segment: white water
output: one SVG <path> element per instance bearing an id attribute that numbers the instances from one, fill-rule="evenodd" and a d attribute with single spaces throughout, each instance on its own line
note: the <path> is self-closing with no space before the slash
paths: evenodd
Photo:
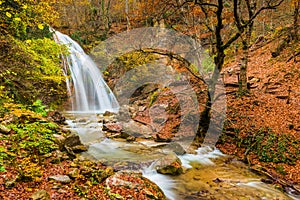
<path id="1" fill-rule="evenodd" d="M 215 159 L 221 156 L 225 156 L 222 152 L 215 148 L 215 149 L 210 148 L 212 147 L 207 146 L 205 147 L 201 147 L 196 150 L 196 154 L 185 154 L 181 156 L 178 156 L 180 159 L 182 163 L 182 166 L 188 169 L 192 168 L 192 166 L 190 163 L 196 162 L 199 163 L 203 165 L 214 165 L 212 159 Z"/>
<path id="2" fill-rule="evenodd" d="M 164 175 L 157 173 L 157 172 L 154 167 L 154 163 L 148 167 L 142 169 L 142 172 L 143 176 L 147 178 L 158 185 L 159 187 L 164 193 L 168 200 L 176 200 L 178 199 L 176 193 L 174 192 L 176 189 L 176 182 L 169 176 Z"/>
<path id="3" fill-rule="evenodd" d="M 64 44 L 68 46 L 70 53 L 70 55 L 65 56 L 64 63 L 67 70 L 66 74 L 70 73 L 70 82 L 67 78 L 67 84 L 68 90 L 70 94 L 72 103 L 72 112 L 95 113 L 103 113 L 106 111 L 116 112 L 119 108 L 119 105 L 113 93 L 103 79 L 102 74 L 97 66 L 93 61 L 83 50 L 78 43 L 77 43 L 68 36 L 57 31 L 54 31 L 54 37 L 56 42 L 60 44 Z"/>

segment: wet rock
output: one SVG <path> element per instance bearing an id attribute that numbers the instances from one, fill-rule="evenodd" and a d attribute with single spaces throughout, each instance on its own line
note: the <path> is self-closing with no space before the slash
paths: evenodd
<path id="1" fill-rule="evenodd" d="M 65 121 L 66 119 L 60 112 L 56 111 L 49 111 L 47 114 L 47 118 L 50 120 L 60 124 L 65 124 Z"/>
<path id="2" fill-rule="evenodd" d="M 113 169 L 117 171 L 132 170 L 138 171 L 139 170 L 143 168 L 145 168 L 151 165 L 153 161 L 151 160 L 152 161 L 147 162 L 149 161 L 143 162 L 128 162 L 130 161 L 124 162 L 118 162 L 113 164 Z"/>
<path id="3" fill-rule="evenodd" d="M 103 131 L 114 132 L 121 132 L 122 128 L 122 124 L 120 123 L 106 123 L 108 124 L 104 124 L 102 129 Z"/>
<path id="4" fill-rule="evenodd" d="M 153 199 L 166 200 L 166 198 L 161 189 L 154 183 L 148 179 L 142 176 L 142 174 L 137 172 L 129 171 L 125 170 L 127 171 L 120 171 L 111 176 L 106 179 L 105 184 L 105 185 L 108 190 L 107 192 L 109 196 L 110 195 L 118 194 L 118 198 L 121 199 Z"/>
<path id="5" fill-rule="evenodd" d="M 293 189 L 297 192 L 293 192 L 295 193 L 293 194 L 300 195 L 300 185 L 293 185 Z"/>
<path id="6" fill-rule="evenodd" d="M 293 186 L 296 190 L 300 191 L 300 185 L 295 185 Z"/>
<path id="7" fill-rule="evenodd" d="M 102 115 L 105 117 L 111 116 L 115 115 L 115 113 L 108 111 L 104 111 L 106 112 Z"/>
<path id="8" fill-rule="evenodd" d="M 146 99 L 151 93 L 155 91 L 159 88 L 159 84 L 155 84 L 151 83 L 150 84 L 146 84 L 140 87 L 132 94 L 130 103 L 134 102 L 134 101 Z"/>
<path id="9" fill-rule="evenodd" d="M 178 155 L 182 155 L 186 153 L 185 149 L 178 143 L 176 142 L 171 142 L 173 143 L 169 143 L 165 148 L 169 150 L 174 152 L 174 153 Z"/>
<path id="10" fill-rule="evenodd" d="M 77 135 L 73 133 L 69 134 L 71 135 L 68 135 L 64 142 L 64 146 L 72 147 L 77 145 L 81 145 L 80 137 Z"/>
<path id="11" fill-rule="evenodd" d="M 152 106 L 150 109 L 150 114 L 152 122 L 152 126 L 153 126 L 157 129 L 155 130 L 160 130 L 165 124 L 168 119 L 168 116 L 166 114 L 166 110 L 168 107 L 168 105 L 166 104 L 164 104 L 160 103 L 162 104 L 157 104 Z"/>
<path id="12" fill-rule="evenodd" d="M 179 158 L 177 157 L 175 153 L 171 153 L 163 157 L 157 161 L 156 160 L 155 166 L 155 170 L 156 168 L 157 172 L 162 174 L 177 175 L 182 174 L 183 172 L 182 164 Z"/>
<path id="13" fill-rule="evenodd" d="M 48 180 L 52 180 L 62 183 L 68 183 L 72 180 L 68 177 L 70 176 L 64 175 L 52 175 L 54 176 L 50 176 L 49 175 Z"/>
<path id="14" fill-rule="evenodd" d="M 82 118 L 77 121 L 80 123 L 87 123 L 88 121 L 88 119 Z"/>
<path id="15" fill-rule="evenodd" d="M 64 133 L 70 134 L 70 132 L 71 132 L 69 128 L 65 127 L 61 127 L 61 131 Z"/>
<path id="16" fill-rule="evenodd" d="M 133 120 L 128 121 L 130 122 L 124 123 L 123 124 L 123 132 L 133 136 L 136 137 L 144 138 L 148 138 L 152 137 L 152 129 L 147 126 Z"/>
<path id="17" fill-rule="evenodd" d="M 126 139 L 128 141 L 135 141 L 136 138 L 133 136 L 127 133 L 122 130 L 123 128 L 122 124 L 118 123 L 109 123 L 104 125 L 102 130 L 106 132 L 106 136 L 109 138 L 119 138 Z"/>
<path id="18" fill-rule="evenodd" d="M 129 122 L 131 118 L 130 115 L 129 110 L 129 106 L 125 106 L 125 105 L 121 107 L 120 108 L 118 114 L 116 116 L 117 121 L 124 122 Z"/>
<path id="19" fill-rule="evenodd" d="M 83 152 L 88 150 L 88 148 L 84 145 L 80 144 L 82 145 L 78 145 L 71 148 L 72 151 L 76 153 L 78 153 Z"/>
<path id="20" fill-rule="evenodd" d="M 80 137 L 77 135 L 73 133 L 72 133 L 68 136 L 67 137 L 64 142 L 64 147 L 67 151 L 69 153 L 72 155 L 75 155 L 75 153 L 84 152 L 82 151 L 87 151 L 87 147 L 82 144 L 80 140 Z"/>
<path id="21" fill-rule="evenodd" d="M 155 139 L 154 137 L 154 141 L 159 142 L 171 142 L 172 141 L 171 138 L 166 137 L 162 137 L 160 134 L 156 134 Z"/>
<path id="22" fill-rule="evenodd" d="M 31 199 L 36 200 L 51 200 L 49 193 L 45 190 L 40 190 L 38 191 L 33 194 L 32 193 Z"/>
<path id="23" fill-rule="evenodd" d="M 104 124 L 115 123 L 117 122 L 117 118 L 116 120 L 115 115 L 111 115 L 113 116 L 103 116 L 102 121 L 98 121 L 101 122 Z"/>
<path id="24" fill-rule="evenodd" d="M 0 125 L 0 133 L 7 134 L 10 132 L 10 129 L 5 126 L 1 124 Z"/>
<path id="25" fill-rule="evenodd" d="M 126 141 L 131 142 L 135 141 L 137 139 L 133 136 L 128 136 L 126 139 Z"/>

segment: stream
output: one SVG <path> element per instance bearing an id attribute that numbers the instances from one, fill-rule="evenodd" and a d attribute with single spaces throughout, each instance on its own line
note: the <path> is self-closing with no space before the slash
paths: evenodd
<path id="1" fill-rule="evenodd" d="M 82 143 L 89 147 L 87 152 L 81 154 L 82 158 L 92 160 L 99 161 L 106 165 L 113 166 L 115 170 L 131 170 L 141 172 L 143 176 L 149 179 L 160 187 L 169 200 L 176 200 L 211 199 L 224 200 L 229 199 L 250 200 L 261 199 L 265 200 L 292 199 L 299 199 L 299 197 L 292 196 L 275 189 L 273 185 L 269 185 L 261 182 L 262 177 L 250 171 L 246 165 L 239 161 L 229 156 L 225 155 L 215 148 L 207 147 L 200 147 L 193 153 L 187 153 L 178 155 L 184 168 L 184 173 L 177 176 L 170 176 L 159 174 L 155 169 L 155 163 L 164 156 L 174 153 L 174 149 L 166 148 L 170 143 L 155 142 L 151 139 L 146 139 L 136 138 L 135 141 L 129 142 L 124 139 L 108 139 L 102 130 L 104 115 L 95 113 L 104 113 L 105 111 L 118 112 L 120 107 L 117 99 L 104 80 L 98 67 L 89 56 L 85 54 L 82 48 L 73 40 L 68 36 L 56 31 L 53 32 L 56 43 L 68 45 L 71 54 L 67 56 L 62 56 L 64 60 L 68 91 L 70 96 L 71 111 L 64 113 L 67 120 L 67 129 L 79 135 Z"/>
<path id="2" fill-rule="evenodd" d="M 242 199 L 252 200 L 260 199 L 265 200 L 274 199 L 299 199 L 299 197 L 286 194 L 278 190 L 271 185 L 261 182 L 262 177 L 250 171 L 245 164 L 237 160 L 222 153 L 217 149 L 213 149 L 209 147 L 201 147 L 195 151 L 195 154 L 186 154 L 179 156 L 185 171 L 183 174 L 176 176 L 163 175 L 156 172 L 152 165 L 156 160 L 168 153 L 163 147 L 165 143 L 159 143 L 144 139 L 133 142 L 127 142 L 123 140 L 114 140 L 106 138 L 102 131 L 102 124 L 103 116 L 94 114 L 65 113 L 67 120 L 67 128 L 78 133 L 83 143 L 89 146 L 88 151 L 81 154 L 82 158 L 100 161 L 108 165 L 112 165 L 116 170 L 132 170 L 142 172 L 144 176 L 158 185 L 163 191 L 169 200 L 186 199 L 186 200 L 199 199 Z"/>

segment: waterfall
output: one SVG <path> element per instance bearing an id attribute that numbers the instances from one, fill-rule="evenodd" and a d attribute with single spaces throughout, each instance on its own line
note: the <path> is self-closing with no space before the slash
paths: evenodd
<path id="1" fill-rule="evenodd" d="M 57 31 L 52 30 L 54 33 L 54 38 L 57 43 L 67 45 L 71 54 L 64 56 L 64 72 L 67 78 L 67 83 L 68 91 L 70 95 L 72 104 L 72 112 L 95 113 L 103 113 L 106 111 L 116 112 L 119 108 L 119 105 L 113 93 L 108 86 L 104 80 L 100 71 L 96 64 L 84 51 L 80 46 L 80 45 L 73 40 L 68 36 Z"/>

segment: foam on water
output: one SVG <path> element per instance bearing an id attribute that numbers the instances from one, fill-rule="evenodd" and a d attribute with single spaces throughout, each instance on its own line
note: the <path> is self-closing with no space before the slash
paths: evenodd
<path id="1" fill-rule="evenodd" d="M 192 168 L 191 162 L 196 162 L 205 165 L 214 165 L 214 162 L 211 160 L 223 156 L 225 156 L 221 151 L 216 148 L 212 148 L 208 146 L 204 146 L 206 147 L 201 147 L 196 150 L 196 154 L 185 154 L 179 157 L 182 163 L 182 166 L 189 169 L 190 168 Z"/>
<path id="2" fill-rule="evenodd" d="M 154 163 L 148 167 L 142 169 L 142 172 L 143 176 L 147 178 L 159 186 L 159 187 L 164 193 L 168 200 L 176 200 L 178 199 L 175 192 L 174 191 L 176 187 L 176 183 L 171 177 L 157 173 L 157 171 L 153 168 Z"/>

